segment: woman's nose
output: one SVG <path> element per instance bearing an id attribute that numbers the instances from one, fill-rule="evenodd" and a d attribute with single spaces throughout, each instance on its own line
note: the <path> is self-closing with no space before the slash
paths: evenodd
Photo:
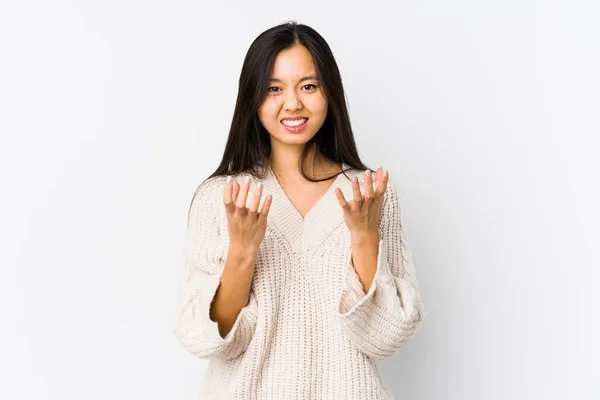
<path id="1" fill-rule="evenodd" d="M 297 95 L 295 91 L 287 91 L 289 92 L 285 95 L 284 104 L 284 109 L 288 111 L 292 111 L 300 109 L 302 106 L 300 100 Z"/>

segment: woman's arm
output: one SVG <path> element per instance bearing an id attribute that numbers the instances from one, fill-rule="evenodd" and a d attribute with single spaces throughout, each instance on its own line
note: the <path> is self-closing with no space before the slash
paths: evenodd
<path id="1" fill-rule="evenodd" d="M 179 294 L 179 302 L 173 325 L 175 335 L 181 344 L 190 352 L 200 358 L 215 358 L 228 359 L 237 357 L 245 351 L 256 329 L 258 314 L 258 305 L 255 295 L 250 290 L 255 259 L 250 258 L 238 249 L 230 248 L 220 231 L 222 208 L 223 179 L 212 179 L 202 184 L 196 192 L 191 205 L 188 224 L 185 257 L 181 267 Z"/>
<path id="2" fill-rule="evenodd" d="M 347 284 L 340 300 L 338 317 L 348 338 L 363 352 L 372 358 L 381 359 L 391 357 L 412 338 L 420 326 L 425 316 L 424 308 L 418 287 L 411 255 L 402 226 L 398 196 L 394 186 L 390 179 L 385 195 L 379 227 L 379 237 L 376 254 L 376 269 L 371 283 L 363 285 L 356 271 L 351 256 L 348 261 Z M 359 257 L 365 268 L 369 267 L 369 260 L 374 257 L 372 249 L 368 246 Z M 366 294 L 364 287 L 368 287 Z"/>
<path id="3" fill-rule="evenodd" d="M 229 249 L 227 259 L 214 300 L 211 306 L 209 315 L 211 320 L 217 322 L 221 336 L 225 338 L 232 328 L 241 310 L 248 305 L 252 281 L 257 254 L 247 254 L 243 249 L 239 249 L 232 245 Z"/>

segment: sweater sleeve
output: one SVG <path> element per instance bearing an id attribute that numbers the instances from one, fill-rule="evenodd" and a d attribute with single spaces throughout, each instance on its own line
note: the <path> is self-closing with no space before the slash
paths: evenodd
<path id="1" fill-rule="evenodd" d="M 251 291 L 248 303 L 240 312 L 231 330 L 224 338 L 220 335 L 217 322 L 211 320 L 209 316 L 210 308 L 215 296 L 225 264 L 228 250 L 228 241 L 224 239 L 220 232 L 219 216 L 225 209 L 221 209 L 222 199 L 219 194 L 223 186 L 216 180 L 211 180 L 201 184 L 193 197 L 189 212 L 185 256 L 180 268 L 179 299 L 173 326 L 175 337 L 189 352 L 202 359 L 218 358 L 226 360 L 239 356 L 246 350 L 256 329 L 258 313 L 258 306 L 255 294 Z"/>
<path id="2" fill-rule="evenodd" d="M 377 267 L 374 279 L 366 294 L 349 256 L 347 262 L 347 270 L 346 285 L 340 299 L 338 317 L 348 338 L 365 354 L 376 359 L 389 358 L 405 345 L 415 334 L 426 315 L 418 287 L 411 255 L 401 222 L 400 211 L 397 193 L 390 179 L 384 199 L 379 227 L 379 240 Z"/>

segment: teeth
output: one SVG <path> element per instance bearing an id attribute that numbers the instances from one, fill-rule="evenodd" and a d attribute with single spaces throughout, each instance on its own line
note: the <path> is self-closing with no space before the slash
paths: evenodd
<path id="1" fill-rule="evenodd" d="M 295 127 L 301 125 L 307 121 L 307 119 L 303 119 L 294 121 L 288 120 L 283 120 L 282 123 L 287 126 Z"/>

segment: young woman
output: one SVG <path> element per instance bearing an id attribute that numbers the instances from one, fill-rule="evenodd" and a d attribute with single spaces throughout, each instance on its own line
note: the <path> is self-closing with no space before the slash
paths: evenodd
<path id="1" fill-rule="evenodd" d="M 194 193 L 189 211 L 187 249 L 181 277 L 181 299 L 174 326 L 177 339 L 195 356 L 210 360 L 200 399 L 286 400 L 297 399 L 389 399 L 393 397 L 379 374 L 378 361 L 393 355 L 414 335 L 425 316 L 411 258 L 401 223 L 398 195 L 386 170 L 370 171 L 359 159 L 348 115 L 340 73 L 328 44 L 316 31 L 305 25 L 287 22 L 261 33 L 249 48 L 242 67 L 237 101 L 223 158 L 218 168 Z"/>

